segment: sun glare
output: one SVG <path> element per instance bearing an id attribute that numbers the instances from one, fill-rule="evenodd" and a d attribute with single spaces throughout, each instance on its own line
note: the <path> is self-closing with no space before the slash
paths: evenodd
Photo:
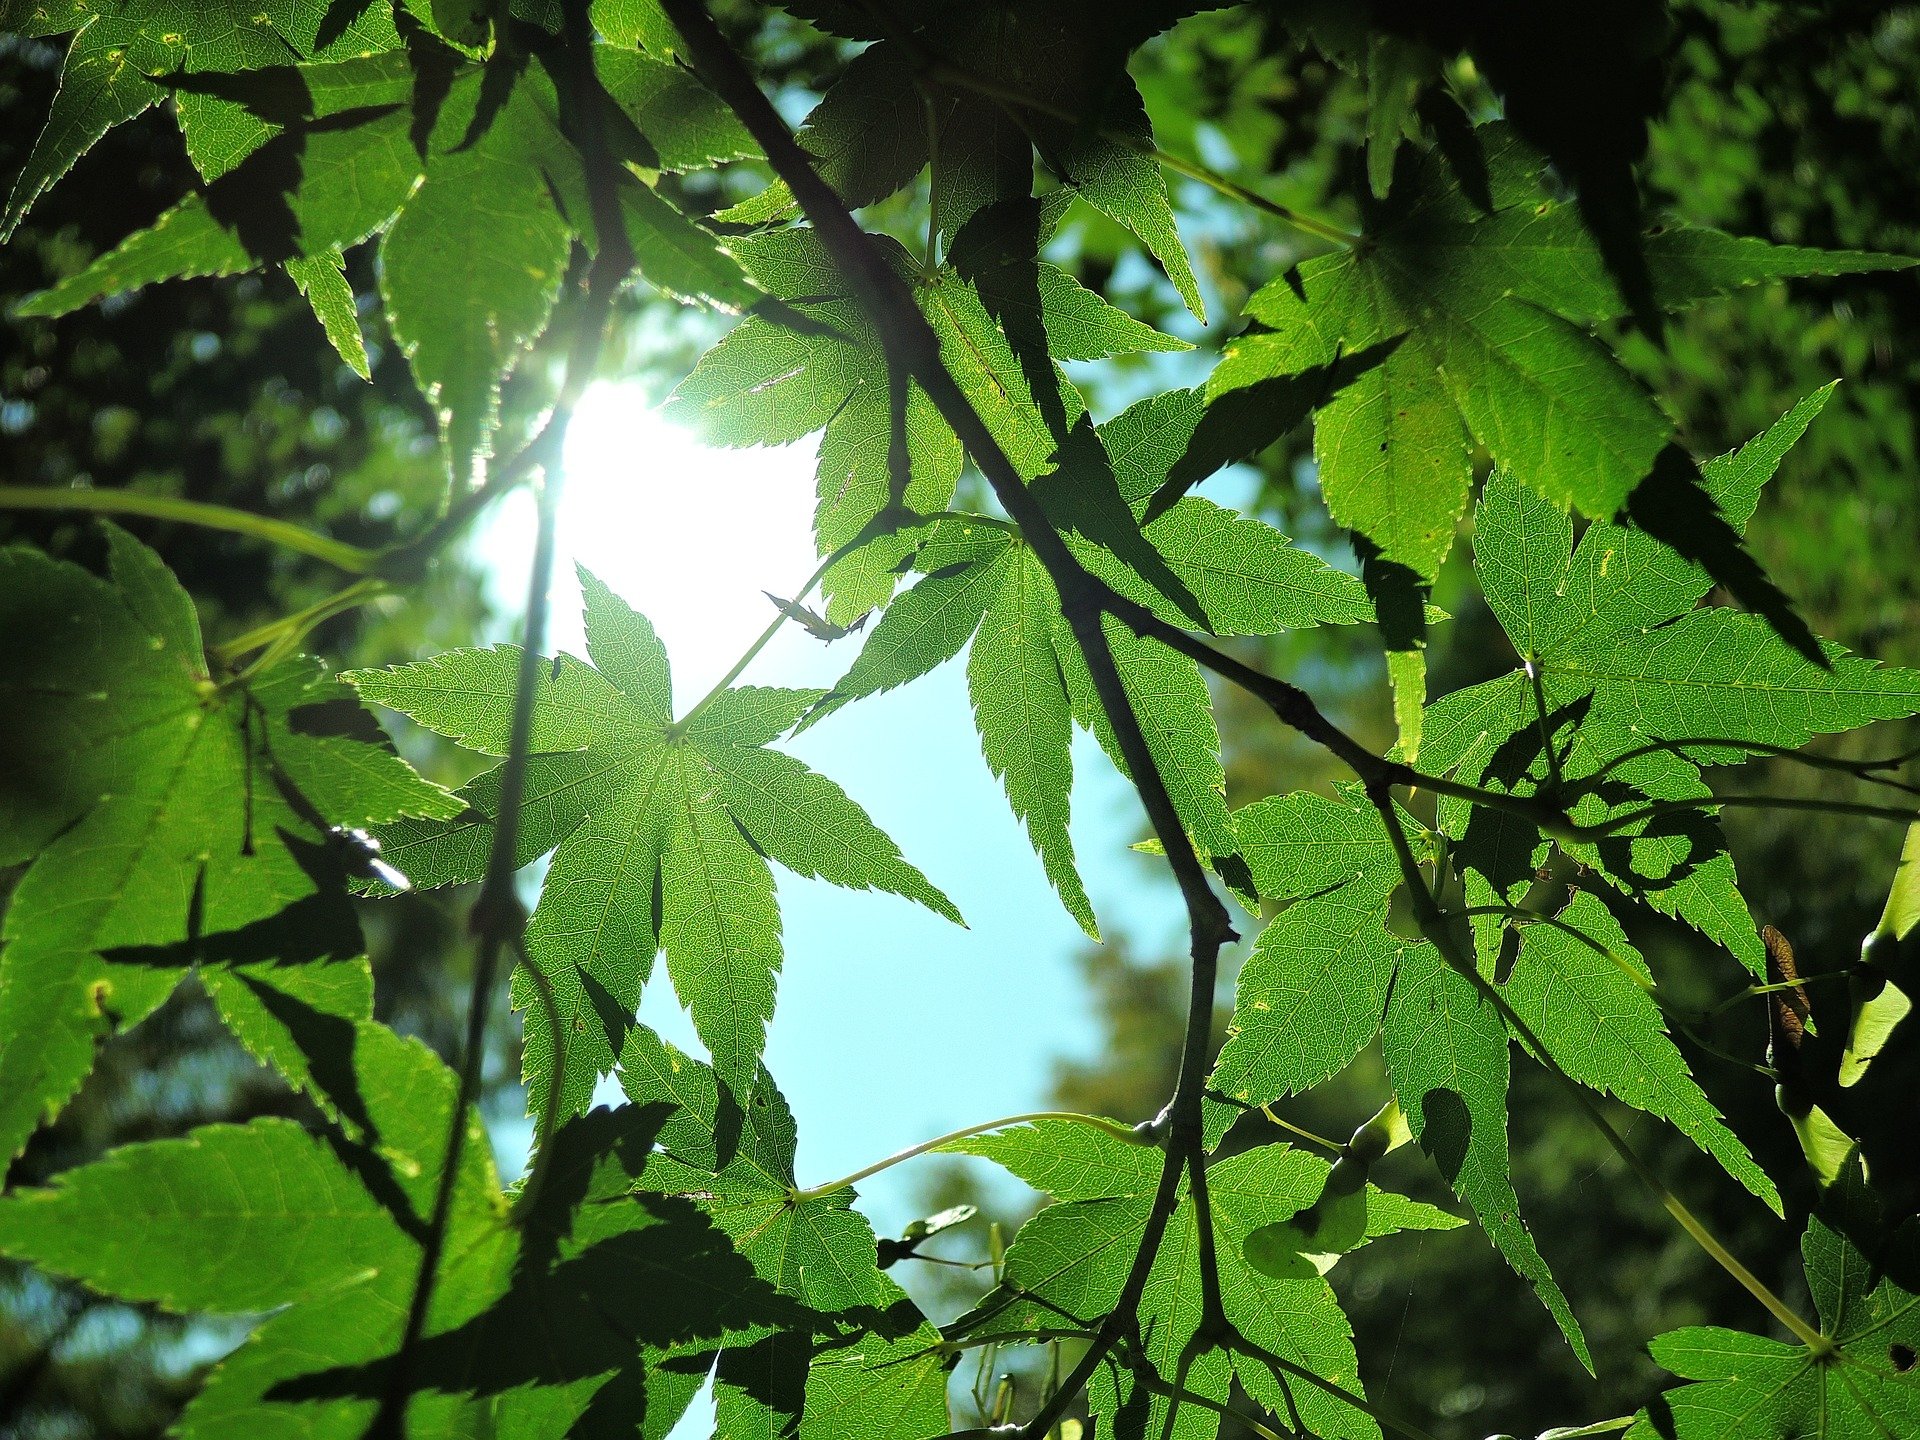
<path id="1" fill-rule="evenodd" d="M 777 613 L 762 590 L 789 596 L 812 569 L 813 447 L 806 444 L 736 450 L 710 449 L 661 416 L 637 385 L 607 382 L 590 390 L 577 410 L 568 435 L 549 641 L 553 648 L 585 653 L 575 563 L 592 571 L 655 626 L 671 657 L 676 707 L 683 710 L 720 679 Z M 830 683 L 836 671 L 815 643 L 785 632 L 756 660 L 750 679 L 759 683 Z M 503 513 L 498 539 L 509 550 L 525 551 L 531 537 L 531 504 Z M 502 566 L 503 601 L 510 599 L 525 570 Z"/>

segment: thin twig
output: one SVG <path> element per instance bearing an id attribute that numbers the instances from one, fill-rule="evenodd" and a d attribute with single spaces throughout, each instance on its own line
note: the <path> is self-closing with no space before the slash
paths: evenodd
<path id="1" fill-rule="evenodd" d="M 513 887 L 521 803 L 530 745 L 537 682 L 540 669 L 551 580 L 559 477 L 555 473 L 542 485 L 538 533 L 530 578 L 508 756 L 504 764 L 498 819 L 481 888 L 469 921 L 478 939 L 464 1044 L 444 1156 L 400 1342 L 380 1405 L 366 1433 L 370 1440 L 401 1440 L 411 1393 L 413 1361 L 425 1329 L 446 1244 L 454 1196 L 480 1086 L 489 1013 L 500 953 L 524 922 Z"/>
<path id="2" fill-rule="evenodd" d="M 1880 773 L 1896 769 L 1916 758 L 1913 752 L 1867 760 L 1850 760 L 1844 757 L 1823 755 L 1813 751 L 1742 738 L 1701 736 L 1670 739 L 1656 739 L 1631 749 L 1607 761 L 1591 774 L 1582 777 L 1581 784 L 1590 787 L 1595 781 L 1632 761 L 1654 753 L 1676 753 L 1684 759 L 1686 750 L 1715 748 L 1745 750 L 1757 755 L 1785 760 L 1808 767 L 1841 772 L 1861 780 L 1920 796 L 1920 787 Z"/>
<path id="3" fill-rule="evenodd" d="M 617 169 L 599 126 L 603 96 L 591 62 L 591 32 L 584 3 L 568 6 L 562 53 L 565 74 L 563 119 L 569 122 L 586 171 L 599 248 L 587 276 L 589 304 L 583 308 L 586 325 L 573 338 L 561 399 L 542 434 L 553 436 L 538 452 L 543 473 L 508 752 L 504 765 L 496 825 L 480 892 L 469 920 L 478 940 L 463 1053 L 443 1163 L 400 1343 L 379 1406 L 366 1433 L 370 1440 L 401 1440 L 412 1389 L 412 1366 L 429 1316 L 483 1066 L 487 1026 L 500 955 L 525 924 L 514 889 L 519 824 L 548 611 L 561 474 L 557 461 L 575 403 L 598 368 L 613 294 L 631 268 L 633 258 L 613 190 Z"/>
<path id="4" fill-rule="evenodd" d="M 1579 841 L 1590 841 L 1610 836 L 1644 821 L 1667 814 L 1727 807 L 1803 811 L 1849 815 L 1907 823 L 1920 819 L 1920 809 L 1872 805 L 1867 803 L 1794 796 L 1734 794 L 1710 794 L 1696 798 L 1654 800 L 1643 806 L 1592 824 L 1572 824 L 1570 838 Z"/>
<path id="5" fill-rule="evenodd" d="M 892 1167 L 963 1139 L 1014 1126 L 1042 1121 L 1059 1121 L 1087 1126 L 1129 1144 L 1150 1145 L 1152 1141 L 1131 1127 L 1100 1117 L 1067 1111 L 1042 1111 L 1008 1116 L 963 1127 L 904 1149 L 839 1179 L 812 1187 L 790 1189 L 789 1198 L 796 1202 L 818 1199 L 849 1188 L 863 1180 Z"/>

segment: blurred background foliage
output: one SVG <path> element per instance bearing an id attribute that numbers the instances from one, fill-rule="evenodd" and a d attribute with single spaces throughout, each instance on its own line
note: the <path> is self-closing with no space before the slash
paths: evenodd
<path id="1" fill-rule="evenodd" d="M 0 255 L 0 484 L 123 486 L 270 511 L 370 546 L 409 532 L 439 504 L 444 477 L 424 411 L 379 322 L 366 260 L 349 270 L 377 351 L 372 386 L 339 366 L 283 276 L 166 285 L 54 322 L 13 319 L 10 305 L 161 213 L 193 180 L 175 129 L 159 112 L 111 132 Z M 1920 7 L 1865 1 L 1614 0 L 1591 7 L 1612 51 L 1571 24 L 1527 36 L 1541 62 L 1530 93 L 1492 47 L 1438 33 L 1449 91 L 1476 117 L 1553 100 L 1594 121 L 1645 125 L 1644 206 L 1779 241 L 1920 254 Z M 1670 1224 L 1539 1071 L 1518 1069 L 1514 1109 L 1515 1175 L 1537 1235 L 1585 1321 L 1601 1374 L 1587 1378 L 1492 1251 L 1467 1232 L 1370 1247 L 1335 1269 L 1375 1399 L 1440 1434 L 1481 1434 L 1630 1413 L 1660 1381 L 1643 1347 L 1660 1330 L 1710 1319 L 1751 1321 L 1741 1296 Z M 1740 442 L 1832 377 L 1845 383 L 1769 491 L 1753 533 L 1757 556 L 1822 632 L 1871 657 L 1920 664 L 1920 512 L 1915 487 L 1920 392 L 1920 290 L 1890 275 L 1764 288 L 1688 312 L 1656 339 L 1625 327 L 1617 338 L 1703 456 Z M 1193 17 L 1149 44 L 1133 65 L 1163 148 L 1211 165 L 1284 204 L 1346 220 L 1364 189 L 1366 88 L 1341 45 L 1336 5 L 1277 0 Z M 235 1334 L 121 1305 L 10 1266 L 0 1269 L 0 1437 L 155 1436 Z M 1197 342 L 1197 354 L 1077 370 L 1101 416 L 1155 387 L 1198 382 L 1249 291 L 1317 246 L 1189 181 L 1173 183 L 1212 319 L 1202 328 L 1123 232 L 1079 206 L 1053 254 L 1134 314 Z M 38 1139 L 12 1178 L 31 1185 L 121 1142 L 298 1106 L 241 1052 L 188 989 L 108 1051 L 78 1103 Z M 1864 822 L 1731 811 L 1726 824 L 1759 919 L 1781 927 L 1815 974 L 1848 961 L 1885 897 L 1899 834 Z M 1620 1112 L 1634 1143 L 1783 1294 L 1801 1285 L 1794 1237 L 1811 1195 L 1792 1136 L 1761 1075 L 1690 1047 L 1695 1071 L 1770 1172 L 1790 1180 L 1788 1223 L 1776 1222 L 1675 1136 Z M 1050 1103 L 1139 1121 L 1157 1109 L 1177 1052 L 1185 962 L 1113 943 L 1082 962 L 1105 1039 L 1097 1060 L 1059 1065 Z M 460 895 L 386 903 L 366 915 L 382 1017 L 448 1051 L 466 985 Z M 330 580 L 314 563 L 205 531 L 135 522 L 180 571 L 219 639 L 321 597 Z M 489 633 L 483 574 L 456 556 L 438 564 L 425 602 L 337 617 L 314 641 L 341 668 L 414 657 Z M 1393 738 L 1375 636 L 1329 628 L 1255 646 L 1258 660 L 1300 681 L 1371 745 Z M 737 1 L 718 8 L 797 119 L 845 57 L 841 44 L 768 7 Z M 1232 801 L 1331 782 L 1328 763 L 1234 693 L 1220 696 Z M 1234 496 L 1332 558 L 1348 552 L 1318 504 L 1304 430 L 1236 473 Z M 1433 633 L 1436 693 L 1512 664 L 1470 580 L 1471 544 L 1457 548 L 1434 598 L 1455 616 Z M 0 177 L 17 171 L 50 100 L 60 54 L 45 44 L 0 40 Z M 669 386 L 716 331 L 708 319 L 638 293 L 629 302 L 623 367 Z M 1681 1003 L 1705 1002 L 1742 984 L 1736 966 L 1670 925 L 1643 925 L 1635 938 Z M 1333 1083 L 1286 1106 L 1284 1120 L 1337 1140 L 1365 1119 L 1387 1092 L 1375 1053 Z M 990 1212 L 927 1247 L 971 1266 L 988 1260 L 987 1221 L 1010 1233 L 1022 1213 L 977 1191 L 973 1171 L 937 1167 L 927 1175 L 927 1211 L 969 1199 Z M 1914 1209 L 1920 1183 L 1911 1112 L 1854 1115 L 1893 1204 Z M 896 1270 L 939 1315 L 984 1289 L 984 1271 L 906 1262 Z M 97 541 L 87 525 L 4 515 L 0 540 L 23 537 L 87 561 Z M 1375 24 L 1444 31 L 1502 6 L 1408 7 L 1380 0 Z M 1715 1048 L 1757 1063 L 1767 1028 L 1758 1000 L 1705 1035 Z M 538 354 L 508 395 L 509 434 L 536 418 L 553 373 Z M 1445 1202 L 1439 1179 L 1411 1148 L 1382 1162 L 1380 1182 Z M 1911 1026 L 1878 1079 L 1893 1094 L 1915 1094 L 1920 1065 Z M 501 1114 L 515 1111 L 516 1057 L 504 1023 L 492 1069 Z M 1774 793 L 1830 782 L 1803 769 L 1770 764 L 1743 781 Z M 756 188 L 706 177 L 688 198 L 710 212 Z M 875 207 L 874 228 L 918 229 L 917 196 Z M 1893 753 L 1920 737 L 1884 730 L 1852 743 Z M 430 771 L 447 757 L 413 746 Z"/>

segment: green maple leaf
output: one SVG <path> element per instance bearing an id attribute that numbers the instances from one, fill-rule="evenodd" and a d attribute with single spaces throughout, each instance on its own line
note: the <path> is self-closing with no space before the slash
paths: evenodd
<path id="1" fill-rule="evenodd" d="M 597 45 L 593 52 L 596 71 L 607 93 L 632 124 L 634 133 L 628 139 L 640 149 L 634 160 L 650 169 L 674 171 L 697 170 L 726 161 L 759 156 L 759 150 L 737 117 L 685 68 L 651 54 L 614 45 Z M 607 29 L 596 4 L 595 24 L 605 33 Z"/>
<path id="2" fill-rule="evenodd" d="M 1556 918 L 1569 929 L 1541 924 L 1525 927 L 1518 959 L 1501 989 L 1509 1004 L 1570 1077 L 1670 1121 L 1777 1214 L 1782 1210 L 1779 1192 L 1695 1083 L 1654 1002 L 1652 975 L 1609 910 L 1593 895 L 1578 892 Z"/>
<path id="3" fill-rule="evenodd" d="M 1339 388 L 1316 415 L 1315 445 L 1322 488 L 1334 517 L 1377 544 L 1385 557 L 1430 579 L 1449 550 L 1470 498 L 1472 444 L 1553 503 L 1604 521 L 1618 512 L 1672 438 L 1673 425 L 1651 396 L 1590 331 L 1627 309 L 1578 208 L 1552 202 L 1536 184 L 1542 161 L 1502 126 L 1481 129 L 1488 193 L 1479 201 L 1430 153 L 1370 220 L 1364 240 L 1350 251 L 1311 260 L 1256 292 L 1247 311 L 1267 329 L 1233 342 L 1208 387 L 1213 396 L 1289 374 L 1324 373 Z M 1645 237 L 1644 254 L 1655 302 L 1668 310 L 1745 285 L 1792 275 L 1839 274 L 1903 267 L 1906 258 L 1780 246 L 1672 224 Z"/>
<path id="4" fill-rule="evenodd" d="M 959 923 L 960 915 L 837 785 L 766 745 L 790 728 L 819 692 L 747 688 L 724 691 L 690 717 L 674 721 L 667 655 L 649 623 L 583 570 L 590 666 L 564 654 L 545 667 L 537 699 L 516 859 L 521 863 L 555 852 L 526 936 L 529 958 L 550 984 L 567 1037 L 562 1069 L 549 1023 L 528 976 L 516 981 L 516 1004 L 530 1008 L 524 1064 L 536 1114 L 547 1086 L 558 1085 L 569 1113 L 585 1107 L 597 1078 L 610 1070 L 658 951 L 665 949 L 668 974 L 723 1075 L 736 1084 L 752 1076 L 764 1043 L 782 951 L 770 858 L 803 876 L 903 895 Z M 427 661 L 348 676 L 361 694 L 483 754 L 505 755 L 520 651 L 505 647 L 451 652 Z M 498 811 L 498 769 L 463 790 L 469 809 L 451 823 L 412 825 L 387 832 L 390 858 L 423 886 L 475 880 L 483 873 Z"/>
<path id="5" fill-rule="evenodd" d="M 1022 1227 L 1007 1255 L 1003 1283 L 954 1324 L 957 1330 L 999 1334 L 1054 1330 L 1074 1322 L 1095 1323 L 1116 1304 L 1159 1184 L 1164 1153 L 1152 1145 L 1127 1143 L 1083 1124 L 1049 1120 L 950 1143 L 948 1149 L 990 1158 L 1057 1200 Z M 1269 1145 L 1209 1164 L 1208 1187 L 1224 1308 L 1244 1338 L 1362 1396 L 1350 1327 L 1324 1277 L 1311 1267 L 1281 1279 L 1261 1273 L 1240 1258 L 1251 1234 L 1299 1214 L 1320 1199 L 1330 1170 L 1326 1162 L 1284 1145 Z M 1182 1184 L 1182 1195 L 1157 1255 L 1139 1309 L 1140 1353 L 1123 1352 L 1123 1368 L 1103 1370 L 1088 1392 L 1091 1408 L 1120 1435 L 1163 1435 L 1169 1405 L 1162 1388 L 1182 1377 L 1186 1390 L 1224 1406 L 1236 1377 L 1256 1402 L 1276 1414 L 1287 1415 L 1286 1383 L 1246 1355 L 1207 1351 L 1182 1364 L 1201 1321 L 1197 1211 Z M 1428 1205 L 1368 1186 L 1367 1223 L 1358 1244 L 1403 1230 L 1453 1229 L 1460 1221 Z M 1312 1433 L 1355 1440 L 1380 1434 L 1373 1418 L 1325 1391 L 1294 1384 L 1290 1396 Z M 1219 1427 L 1219 1412 L 1182 1405 L 1175 1434 L 1213 1435 Z"/>
<path id="6" fill-rule="evenodd" d="M 562 127 L 557 90 L 544 68 L 499 56 L 484 66 L 425 37 L 408 50 L 394 49 L 389 18 L 383 43 L 352 31 L 317 52 L 281 41 L 271 11 L 237 22 L 222 6 L 203 13 L 235 36 L 253 36 L 272 58 L 208 50 L 208 74 L 270 63 L 279 67 L 256 87 L 186 84 L 178 117 L 206 186 L 110 252 L 24 304 L 21 313 L 54 316 L 125 290 L 168 279 L 241 273 L 268 263 L 285 265 L 348 364 L 365 371 L 364 346 L 340 270 L 340 253 L 382 230 L 380 285 L 394 333 L 439 421 L 453 473 L 464 481 L 490 452 L 500 381 L 549 321 L 576 238 L 598 248 L 583 164 Z M 740 137 L 701 86 L 662 63 L 602 47 L 622 143 L 655 169 L 676 168 L 742 152 Z M 642 275 L 670 295 L 741 309 L 762 299 L 718 241 L 625 170 L 615 180 L 620 217 Z M 111 40 L 113 64 L 146 91 L 159 93 L 124 38 Z M 87 25 L 74 49 L 119 34 L 116 11 Z M 311 30 L 326 7 L 295 3 Z M 171 73 L 180 58 L 166 50 L 148 59 Z"/>
<path id="7" fill-rule="evenodd" d="M 1920 710 L 1920 675 L 1870 662 L 1825 644 L 1826 667 L 1816 666 L 1757 617 L 1721 607 L 1696 608 L 1713 584 L 1707 572 L 1638 529 L 1609 523 L 1590 525 L 1575 546 L 1567 516 L 1508 477 L 1494 476 L 1480 505 L 1475 558 L 1484 590 L 1524 667 L 1443 699 L 1429 713 L 1423 763 L 1467 781 L 1521 793 L 1534 793 L 1551 780 L 1539 709 L 1525 665 L 1537 673 L 1560 771 L 1577 820 L 1592 825 L 1637 812 L 1650 799 L 1711 801 L 1699 767 L 1744 759 L 1740 740 L 1796 748 L 1809 738 Z M 1705 813 L 1633 824 L 1601 842 L 1564 847 L 1616 887 L 1700 929 L 1760 975 L 1765 960 L 1717 825 Z M 1454 838 L 1470 905 L 1518 902 L 1549 851 L 1545 839 L 1523 820 L 1451 799 L 1440 802 L 1440 826 Z M 1831 386 L 1806 399 L 1750 444 L 1703 467 L 1704 486 L 1735 530 L 1744 529 L 1767 479 L 1825 402 Z M 1484 956 L 1501 925 L 1496 918 L 1476 922 Z M 1726 745 L 1657 745 L 1723 736 Z"/>
<path id="8" fill-rule="evenodd" d="M 1522 1218 L 1511 1180 L 1507 1120 L 1510 1067 L 1507 1027 L 1494 1007 L 1469 980 L 1452 969 L 1430 944 L 1409 949 L 1400 958 L 1382 1026 L 1382 1048 L 1397 1097 L 1414 1136 L 1456 1192 L 1473 1207 L 1484 1231 L 1517 1272 L 1529 1281 L 1583 1365 L 1593 1367 L 1582 1329 Z"/>
<path id="9" fill-rule="evenodd" d="M 395 1353 L 420 1265 L 422 1224 L 440 1178 L 456 1080 L 426 1049 L 365 1021 L 354 1029 L 350 1074 L 336 1080 L 335 1106 L 357 1117 L 359 1138 L 342 1130 L 313 1135 L 280 1118 L 200 1128 L 180 1139 L 125 1147 L 41 1190 L 15 1192 L 0 1203 L 0 1251 L 113 1294 L 185 1312 L 275 1312 L 218 1368 L 181 1417 L 179 1434 L 197 1440 L 283 1432 L 344 1439 L 363 1433 L 392 1380 Z M 433 1309 L 410 1365 L 409 1433 L 459 1433 L 484 1418 L 523 1435 L 559 1437 L 646 1409 L 651 1424 L 681 1396 L 651 1376 L 662 1354 L 786 1324 L 794 1314 L 689 1201 L 635 1190 L 667 1106 L 598 1110 L 568 1123 L 550 1140 L 537 1197 L 513 1213 L 483 1142 L 465 1146 Z"/>
<path id="10" fill-rule="evenodd" d="M 724 1433 L 743 1436 L 788 1434 L 796 1421 L 802 1435 L 926 1436 L 948 1429 L 945 1395 L 946 1362 L 938 1349 L 940 1334 L 878 1265 L 874 1231 L 852 1205 L 852 1188 L 818 1196 L 799 1193 L 794 1171 L 797 1132 L 792 1112 L 764 1067 L 746 1088 L 729 1086 L 712 1068 L 678 1051 L 641 1025 L 628 1034 L 620 1056 L 620 1084 L 639 1105 L 670 1104 L 677 1108 L 659 1133 L 659 1149 L 641 1182 L 648 1188 L 691 1197 L 765 1282 L 808 1308 L 812 1324 L 743 1335 L 717 1358 L 716 1403 Z"/>
<path id="11" fill-rule="evenodd" d="M 1413 944 L 1386 928 L 1386 900 L 1400 882 L 1398 864 L 1371 810 L 1310 794 L 1299 793 L 1256 802 L 1235 814 L 1244 854 L 1262 896 L 1295 902 L 1263 927 L 1239 976 L 1233 1020 L 1209 1087 L 1245 1104 L 1258 1104 L 1317 1085 L 1343 1069 L 1378 1032 L 1397 962 Z M 1212 1125 L 1219 1134 L 1237 1113 L 1222 1106 Z"/>
<path id="12" fill-rule="evenodd" d="M 428 144 L 422 177 L 388 230 L 380 248 L 382 293 L 394 333 L 426 398 L 434 406 L 457 480 L 466 478 L 475 457 L 485 455 L 497 423 L 498 383 L 520 351 L 543 331 L 559 294 L 575 230 L 556 197 L 562 193 L 554 175 L 573 155 L 559 124 L 557 99 L 543 72 L 529 69 L 514 77 L 504 100 L 486 95 L 481 83 L 462 87 L 460 104 L 446 106 Z"/>
<path id="13" fill-rule="evenodd" d="M 320 0 L 270 0 L 264 4 L 227 0 L 138 0 L 122 4 L 76 4 L 7 7 L 0 20 L 20 34 L 50 37 L 77 31 L 66 57 L 49 119 L 15 184 L 0 223 L 0 240 L 7 238 L 33 205 L 107 131 L 175 94 L 191 157 L 208 179 L 230 167 L 234 152 L 273 133 L 270 123 L 194 87 L 190 77 L 288 66 L 296 61 L 337 60 L 390 49 L 399 43 L 390 10 L 365 7 L 341 24 Z"/>
<path id="14" fill-rule="evenodd" d="M 798 133 L 823 177 L 856 209 L 895 194 L 931 165 L 942 232 L 955 236 L 980 210 L 1030 196 L 1035 152 L 1069 191 L 1133 233 L 1164 270 L 1191 311 L 1204 317 L 1198 285 L 1179 237 L 1141 96 L 1124 69 L 1128 53 L 1195 7 L 1183 5 L 1131 7 L 1118 11 L 1083 0 L 1046 0 L 1043 4 L 923 7 L 909 20 L 910 43 L 866 15 L 848 15 L 845 32 L 874 42 L 849 62 Z M 795 203 L 785 184 L 732 209 L 723 218 L 756 222 L 791 214 Z"/>
<path id="15" fill-rule="evenodd" d="M 914 542 L 913 520 L 941 511 L 951 499 L 963 459 L 957 439 L 917 386 L 896 391 L 879 337 L 824 247 L 810 229 L 794 229 L 734 241 L 733 247 L 750 275 L 800 317 L 749 317 L 706 353 L 672 395 L 665 412 L 691 424 L 708 442 L 735 446 L 786 443 L 823 429 L 817 473 L 816 539 L 823 556 L 850 543 L 896 508 L 895 524 L 836 565 L 824 581 L 830 621 L 846 623 L 888 599 Z M 1044 474 L 1086 405 L 1055 362 L 1188 347 L 1130 318 L 1047 262 L 1026 261 L 1028 288 L 1008 294 L 1003 228 L 996 213 L 954 249 L 965 270 L 949 266 L 924 279 L 899 243 L 880 235 L 872 241 L 912 288 L 922 312 L 940 340 L 942 361 L 1024 479 Z M 1010 329 L 1023 341 L 1024 365 L 1008 338 Z"/>
<path id="16" fill-rule="evenodd" d="M 890 602 L 853 664 L 808 721 L 844 703 L 905 684 L 968 649 L 968 683 L 983 751 L 1069 913 L 1093 936 L 1096 922 L 1077 872 L 1068 826 L 1073 724 L 1089 728 L 1119 766 L 1118 748 L 1048 574 L 1033 553 L 1002 521 L 950 515 L 927 527 L 911 562 L 922 578 Z M 1363 586 L 1264 524 L 1192 495 L 1177 499 L 1155 519 L 1140 523 L 1171 478 L 1184 487 L 1259 445 L 1258 432 L 1221 437 L 1204 429 L 1206 410 L 1197 391 L 1178 391 L 1135 406 L 1070 447 L 1058 468 L 1041 474 L 1045 502 L 1069 487 L 1080 496 L 1107 492 L 1113 513 L 1092 534 L 1068 532 L 1069 545 L 1093 573 L 1176 624 L 1192 624 L 1189 603 L 1217 634 L 1262 634 L 1372 618 Z M 1144 732 L 1187 827 L 1210 859 L 1228 861 L 1238 846 L 1225 812 L 1223 772 L 1207 686 L 1193 662 L 1109 619 L 1105 632 Z M 1154 557 L 1145 568 L 1128 563 L 1136 541 Z M 1099 542 L 1119 530 L 1119 551 Z M 1149 579 L 1156 563 L 1165 577 Z"/>
<path id="17" fill-rule="evenodd" d="M 1510 1036 L 1499 1011 L 1469 980 L 1450 969 L 1432 944 L 1397 933 L 1388 924 L 1390 900 L 1403 881 L 1395 853 L 1373 807 L 1351 789 L 1332 799 L 1303 792 L 1261 801 L 1235 813 L 1243 853 L 1263 896 L 1292 903 L 1262 930 L 1237 982 L 1233 1020 L 1209 1084 L 1208 1138 L 1221 1136 L 1241 1109 L 1309 1089 L 1343 1069 L 1378 1034 L 1395 1091 L 1414 1135 L 1516 1270 L 1531 1281 L 1583 1362 L 1588 1358 L 1579 1327 L 1521 1217 L 1510 1177 L 1506 1124 Z M 1506 1002 L 1568 1076 L 1673 1124 L 1778 1213 L 1779 1193 L 1695 1083 L 1650 994 L 1652 978 L 1610 914 L 1593 896 L 1577 895 L 1555 922 L 1525 928 L 1519 961 L 1501 987 Z M 1402 818 L 1417 852 L 1429 846 L 1409 819 Z"/>
<path id="18" fill-rule="evenodd" d="M 1814 1435 L 1840 1440 L 1881 1440 L 1920 1432 L 1920 1377 L 1913 1360 L 1920 1343 L 1920 1297 L 1914 1292 L 1911 1234 L 1905 1236 L 1907 1262 L 1890 1272 L 1871 1262 L 1843 1235 L 1817 1216 L 1810 1221 L 1801 1244 L 1808 1284 L 1819 1313 L 1820 1348 L 1717 1327 L 1688 1327 L 1656 1338 L 1650 1348 L 1655 1360 L 1690 1383 L 1664 1394 L 1638 1414 L 1627 1440 L 1785 1440 Z"/>
<path id="19" fill-rule="evenodd" d="M 282 995 L 351 1018 L 369 1013 L 371 984 L 345 893 L 345 851 L 328 830 L 416 815 L 453 815 L 459 802 L 415 775 L 390 751 L 346 693 L 303 660 L 286 661 L 245 682 L 214 678 L 191 601 L 156 555 L 121 530 L 107 526 L 110 580 L 21 546 L 0 550 L 0 625 L 11 641 L 0 693 L 13 717 L 0 804 L 0 863 L 26 866 L 6 909 L 0 954 L 0 1156 L 10 1163 L 37 1124 L 64 1106 L 91 1069 L 96 1041 L 151 1014 L 192 965 L 243 1042 L 298 1083 L 310 1081 L 304 1057 L 273 1008 Z"/>

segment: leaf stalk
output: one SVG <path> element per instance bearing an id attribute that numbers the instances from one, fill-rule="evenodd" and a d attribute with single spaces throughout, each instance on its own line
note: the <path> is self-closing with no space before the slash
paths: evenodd
<path id="1" fill-rule="evenodd" d="M 1086 1125 L 1131 1145 L 1149 1145 L 1154 1143 L 1134 1128 L 1102 1117 L 1067 1111 L 1039 1111 L 1004 1117 L 963 1127 L 906 1148 L 839 1179 L 816 1186 L 789 1190 L 789 1199 L 796 1204 L 822 1198 L 850 1188 L 861 1181 L 895 1166 L 964 1139 L 1018 1125 L 1052 1120 Z"/>
<path id="2" fill-rule="evenodd" d="M 129 515 L 249 536 L 322 561 L 351 574 L 363 575 L 375 570 L 379 557 L 375 552 L 321 535 L 293 523 L 229 506 L 118 489 L 0 486 L 0 510 L 72 510 L 98 514 Z"/>

